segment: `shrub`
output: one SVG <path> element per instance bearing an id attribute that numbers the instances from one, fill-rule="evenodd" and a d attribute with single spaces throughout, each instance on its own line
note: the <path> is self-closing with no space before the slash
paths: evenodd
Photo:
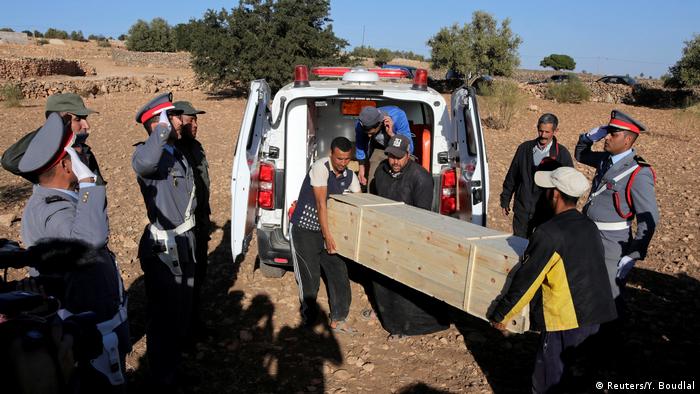
<path id="1" fill-rule="evenodd" d="M 76 41 L 86 41 L 82 32 L 83 31 L 72 31 L 70 34 L 70 39 Z"/>
<path id="2" fill-rule="evenodd" d="M 700 35 L 694 35 L 692 39 L 685 42 L 685 46 L 683 50 L 683 56 L 675 65 L 669 68 L 671 76 L 668 80 L 664 81 L 664 85 L 668 87 L 689 87 L 700 86 Z"/>
<path id="3" fill-rule="evenodd" d="M 97 46 L 99 47 L 103 47 L 107 48 L 111 47 L 111 46 L 110 42 L 107 39 L 97 40 Z"/>
<path id="4" fill-rule="evenodd" d="M 525 101 L 525 97 L 516 82 L 512 81 L 495 80 L 492 84 L 488 85 L 485 84 L 481 86 L 482 100 L 484 102 L 487 116 L 484 120 L 485 125 L 492 128 L 509 130 L 514 119 L 524 106 Z"/>
<path id="5" fill-rule="evenodd" d="M 37 40 L 36 39 L 36 44 L 39 45 L 45 45 L 49 43 L 49 41 L 47 39 L 41 38 Z"/>
<path id="6" fill-rule="evenodd" d="M 11 28 L 3 27 L 4 28 L 0 28 L 0 32 L 13 32 L 15 31 Z"/>
<path id="7" fill-rule="evenodd" d="M 5 102 L 5 107 L 18 107 L 23 99 L 23 94 L 21 89 L 19 85 L 11 83 L 5 83 L 0 90 L 0 95 Z"/>
<path id="8" fill-rule="evenodd" d="M 139 19 L 129 30 L 128 37 L 126 44 L 128 50 L 132 51 L 153 52 L 175 52 L 175 42 L 173 30 L 169 24 L 163 18 L 154 18 L 150 23 Z"/>
<path id="9" fill-rule="evenodd" d="M 568 81 L 563 83 L 552 83 L 548 84 L 545 96 L 547 99 L 554 100 L 560 103 L 581 103 L 589 100 L 590 96 L 590 92 L 586 85 L 577 78 L 573 78 Z"/>
<path id="10" fill-rule="evenodd" d="M 36 30 L 34 30 L 33 35 L 36 38 L 40 38 L 44 37 L 43 33 L 40 32 Z"/>
<path id="11" fill-rule="evenodd" d="M 33 37 L 33 33 L 31 31 L 27 30 L 23 30 L 22 33 L 24 33 L 29 37 Z"/>
<path id="12" fill-rule="evenodd" d="M 53 28 L 49 28 L 44 35 L 44 37 L 48 38 L 63 39 L 68 39 L 69 37 L 68 33 L 66 31 Z"/>
<path id="13" fill-rule="evenodd" d="M 126 41 L 128 37 L 126 34 L 122 34 L 118 36 L 118 40 L 122 41 Z"/>
<path id="14" fill-rule="evenodd" d="M 393 58 L 392 52 L 387 49 L 381 48 L 383 49 L 378 50 L 375 56 L 374 62 L 375 66 L 381 67 L 386 64 L 390 62 Z"/>

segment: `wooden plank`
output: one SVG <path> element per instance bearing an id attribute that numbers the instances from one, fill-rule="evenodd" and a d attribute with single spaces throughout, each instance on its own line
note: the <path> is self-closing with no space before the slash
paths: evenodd
<path id="1" fill-rule="evenodd" d="M 484 319 L 492 303 L 505 287 L 509 274 L 527 245 L 527 240 L 504 233 L 371 195 L 357 194 L 351 195 L 333 196 L 329 203 L 329 222 L 339 253 L 380 273 L 473 315 Z M 524 312 L 507 325 L 511 331 L 522 332 L 528 328 L 528 311 Z"/>

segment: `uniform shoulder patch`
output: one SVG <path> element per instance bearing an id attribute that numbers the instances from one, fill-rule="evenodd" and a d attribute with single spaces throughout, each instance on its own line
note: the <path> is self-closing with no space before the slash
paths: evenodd
<path id="1" fill-rule="evenodd" d="M 634 159 L 637 163 L 639 165 L 643 167 L 651 167 L 651 165 L 644 159 L 640 156 L 635 156 Z"/>
<path id="2" fill-rule="evenodd" d="M 56 195 L 52 195 L 45 198 L 45 202 L 48 204 L 49 204 L 62 201 L 68 201 L 68 200 L 60 196 Z"/>

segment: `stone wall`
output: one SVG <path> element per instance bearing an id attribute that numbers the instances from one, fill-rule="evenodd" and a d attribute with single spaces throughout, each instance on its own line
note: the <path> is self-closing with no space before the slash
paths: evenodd
<path id="1" fill-rule="evenodd" d="M 154 67 L 181 68 L 188 69 L 190 66 L 190 54 L 187 52 L 134 52 L 122 49 L 112 49 L 112 58 L 116 65 L 121 66 Z"/>
<path id="2" fill-rule="evenodd" d="M 0 43 L 7 43 L 25 45 L 29 44 L 28 36 L 24 33 L 20 32 L 0 32 Z"/>
<path id="3" fill-rule="evenodd" d="M 53 94 L 73 92 L 86 97 L 117 92 L 135 92 L 154 93 L 172 91 L 188 91 L 200 89 L 201 85 L 192 78 L 177 78 L 170 79 L 151 76 L 145 77 L 109 77 L 102 79 L 97 79 L 84 80 L 74 79 L 59 81 L 54 80 L 50 81 L 31 79 L 15 82 L 21 89 L 25 98 L 34 99 L 47 97 Z"/>
<path id="4" fill-rule="evenodd" d="M 91 75 L 95 75 L 95 68 L 83 61 L 78 60 L 74 60 L 43 58 L 0 58 L 0 79 L 7 80 L 19 80 L 27 78 L 55 75 L 80 76 Z"/>

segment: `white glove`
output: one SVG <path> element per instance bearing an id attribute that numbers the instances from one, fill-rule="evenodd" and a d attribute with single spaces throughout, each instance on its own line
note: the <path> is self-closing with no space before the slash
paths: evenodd
<path id="1" fill-rule="evenodd" d="M 82 180 L 87 178 L 91 178 L 95 179 L 96 175 L 82 162 L 77 152 L 71 147 L 66 147 L 65 150 L 71 157 L 72 169 L 78 180 Z"/>
<path id="2" fill-rule="evenodd" d="M 607 134 L 607 126 L 599 126 L 601 127 L 597 127 L 593 128 L 586 133 L 586 135 L 590 140 L 594 142 L 603 139 Z"/>
<path id="3" fill-rule="evenodd" d="M 167 111 L 166 110 L 162 110 L 160 113 L 159 122 L 161 124 L 165 124 L 167 127 L 168 131 L 172 131 L 172 127 L 169 119 L 167 115 Z"/>
<path id="4" fill-rule="evenodd" d="M 631 258 L 627 256 L 623 256 L 620 260 L 617 265 L 617 272 L 616 277 L 617 279 L 624 280 L 634 266 L 637 260 Z"/>

